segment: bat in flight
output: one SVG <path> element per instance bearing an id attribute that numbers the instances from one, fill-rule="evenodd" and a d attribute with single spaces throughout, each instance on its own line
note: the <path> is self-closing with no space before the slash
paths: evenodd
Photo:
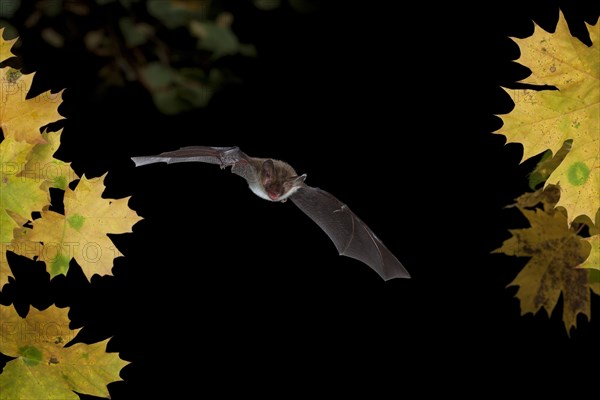
<path id="1" fill-rule="evenodd" d="M 340 255 L 357 259 L 368 265 L 385 280 L 396 278 L 410 278 L 409 274 L 400 262 L 362 220 L 361 220 L 343 203 L 326 191 L 305 184 L 306 174 L 299 176 L 291 166 L 285 162 L 273 159 L 249 157 L 237 147 L 219 147 L 189 146 L 174 151 L 166 152 L 153 156 L 131 157 L 137 166 L 163 162 L 169 163 L 194 162 L 201 162 L 219 165 L 223 169 L 230 166 L 232 172 L 245 179 L 253 193 L 266 200 L 276 202 L 285 202 L 288 198 L 317 224 L 332 240 Z"/>

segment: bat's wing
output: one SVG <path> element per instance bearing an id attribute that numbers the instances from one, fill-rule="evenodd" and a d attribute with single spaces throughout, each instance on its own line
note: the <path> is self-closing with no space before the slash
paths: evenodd
<path id="1" fill-rule="evenodd" d="M 165 162 L 169 164 L 173 163 L 190 162 L 201 162 L 205 163 L 216 164 L 224 168 L 228 166 L 232 166 L 232 172 L 237 174 L 249 181 L 254 181 L 256 173 L 251 164 L 251 159 L 237 147 L 218 147 L 196 146 L 182 147 L 178 150 L 166 152 L 153 156 L 132 157 L 136 167 L 154 163 Z"/>
<path id="2" fill-rule="evenodd" d="M 373 269 L 385 280 L 396 278 L 410 278 L 409 274 L 400 262 L 387 248 L 365 223 L 360 220 L 350 209 L 331 194 L 318 188 L 302 185 L 289 199 L 325 231 L 336 247 L 339 254 L 362 261 Z"/>
<path id="3" fill-rule="evenodd" d="M 173 163 L 188 162 L 201 162 L 213 164 L 217 164 L 221 166 L 232 166 L 241 161 L 243 162 L 248 160 L 248 156 L 241 152 L 238 147 L 216 147 L 196 146 L 182 147 L 178 150 L 166 152 L 153 156 L 131 157 L 137 166 L 155 163 L 164 162 L 169 164 Z"/>

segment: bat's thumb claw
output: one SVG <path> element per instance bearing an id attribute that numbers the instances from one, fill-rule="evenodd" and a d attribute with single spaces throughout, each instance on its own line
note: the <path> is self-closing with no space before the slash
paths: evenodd
<path id="1" fill-rule="evenodd" d="M 307 174 L 303 174 L 303 175 L 297 177 L 294 182 L 295 185 L 298 185 L 304 182 L 307 176 Z"/>

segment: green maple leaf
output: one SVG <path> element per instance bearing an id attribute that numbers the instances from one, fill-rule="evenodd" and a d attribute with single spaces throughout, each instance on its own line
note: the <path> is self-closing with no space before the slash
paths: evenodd
<path id="1" fill-rule="evenodd" d="M 11 243 L 13 236 L 13 229 L 19 227 L 12 215 L 19 217 L 23 220 L 29 220 L 33 211 L 40 211 L 45 205 L 49 204 L 49 196 L 48 192 L 40 188 L 41 182 L 38 176 L 21 176 L 33 146 L 25 142 L 18 142 L 6 137 L 0 144 L 0 185 L 0 239 L 3 244 Z"/>
<path id="2" fill-rule="evenodd" d="M 8 278 L 12 275 L 5 254 L 7 249 L 11 249 L 15 229 L 21 226 L 31 218 L 31 212 L 40 211 L 50 202 L 48 191 L 41 188 L 42 182 L 37 175 L 28 174 L 22 175 L 28 159 L 34 146 L 25 142 L 17 142 L 10 138 L 6 138 L 0 144 L 0 253 L 0 289 L 8 282 Z"/>
<path id="3" fill-rule="evenodd" d="M 12 272 L 8 263 L 6 256 L 6 249 L 5 245 L 0 251 L 0 291 L 7 282 L 8 284 L 8 276 L 12 276 Z"/>
<path id="4" fill-rule="evenodd" d="M 0 400 L 45 399 L 78 400 L 79 396 L 75 392 L 97 396 L 110 397 L 106 384 L 119 380 L 119 371 L 128 363 L 120 359 L 116 353 L 106 353 L 107 340 L 91 344 L 77 343 L 68 347 L 64 347 L 80 331 L 69 329 L 68 308 L 62 309 L 52 306 L 42 312 L 32 308 L 24 319 L 19 316 L 13 306 L 0 306 L 0 319 L 2 330 L 0 337 L 0 352 L 15 359 L 7 362 L 0 376 Z"/>

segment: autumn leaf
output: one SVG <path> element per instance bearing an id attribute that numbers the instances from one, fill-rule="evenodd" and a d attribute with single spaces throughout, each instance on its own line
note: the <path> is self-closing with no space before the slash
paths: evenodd
<path id="1" fill-rule="evenodd" d="M 583 239 L 590 245 L 589 255 L 585 261 L 577 266 L 580 268 L 591 268 L 595 269 L 600 270 L 600 235 L 595 235 L 588 238 Z"/>
<path id="2" fill-rule="evenodd" d="M 4 28 L 0 28 L 0 63 L 9 58 L 14 57 L 14 55 L 11 51 L 11 49 L 13 45 L 17 40 L 16 38 L 11 40 L 5 41 L 3 37 L 4 33 Z"/>
<path id="3" fill-rule="evenodd" d="M 569 140 L 564 142 L 563 146 L 561 148 L 554 156 L 551 150 L 546 151 L 534 169 L 529 175 L 529 188 L 535 191 L 540 183 L 545 183 L 551 174 L 564 159 L 570 150 L 573 141 Z"/>
<path id="4" fill-rule="evenodd" d="M 600 276 L 600 211 L 599 209 L 596 215 L 595 222 L 593 222 L 587 217 L 580 218 L 580 223 L 587 225 L 590 237 L 583 239 L 589 244 L 590 252 L 588 258 L 577 268 L 585 268 L 597 270 L 599 278 Z M 600 294 L 600 290 L 598 290 L 597 294 Z"/>
<path id="5" fill-rule="evenodd" d="M 600 270 L 594 270 L 589 270 L 590 274 L 589 279 L 590 284 L 590 288 L 595 294 L 600 295 Z"/>
<path id="6" fill-rule="evenodd" d="M 236 54 L 240 48 L 240 44 L 236 36 L 227 24 L 221 24 L 209 21 L 200 22 L 193 19 L 190 23 L 189 28 L 192 35 L 198 37 L 200 40 L 198 46 L 200 48 L 213 52 L 213 57 L 218 58 L 223 56 Z"/>
<path id="7" fill-rule="evenodd" d="M 520 299 L 521 314 L 531 313 L 536 314 L 543 306 L 551 315 L 562 293 L 563 303 L 563 321 L 568 332 L 571 327 L 576 327 L 577 314 L 581 313 L 591 318 L 590 291 L 592 287 L 590 270 L 577 268 L 589 255 L 589 247 L 569 224 L 564 213 L 553 208 L 552 195 L 537 195 L 539 202 L 547 202 L 547 209 L 526 209 L 535 206 L 534 196 L 526 193 L 525 198 L 517 199 L 517 206 L 530 223 L 530 228 L 510 230 L 512 237 L 505 241 L 499 249 L 494 250 L 494 253 L 503 253 L 510 256 L 531 257 L 523 269 L 509 286 L 520 286 L 516 296 Z"/>
<path id="8" fill-rule="evenodd" d="M 593 46 L 589 48 L 577 39 L 571 36 L 566 22 L 561 12 L 555 33 L 551 34 L 536 26 L 533 36 L 523 39 L 514 39 L 521 49 L 521 56 L 518 61 L 531 69 L 532 74 L 521 83 L 553 86 L 559 90 L 508 90 L 515 104 L 514 110 L 501 118 L 505 124 L 498 133 L 505 135 L 508 142 L 521 142 L 524 148 L 523 159 L 527 159 L 548 149 L 555 155 L 567 140 L 572 140 L 572 147 L 564 159 L 550 175 L 545 184 L 558 184 L 562 192 L 557 206 L 566 208 L 569 224 L 580 215 L 586 215 L 593 219 L 600 206 L 600 61 L 598 43 L 600 39 L 600 24 L 588 25 Z"/>
<path id="9" fill-rule="evenodd" d="M 41 134 L 46 143 L 41 143 L 34 146 L 25 166 L 18 176 L 35 177 L 42 182 L 42 189 L 47 189 L 51 187 L 65 190 L 68 184 L 72 181 L 79 178 L 69 163 L 56 159 L 52 156 L 59 149 L 62 130 L 57 132 L 45 132 Z"/>
<path id="10" fill-rule="evenodd" d="M 48 92 L 31 99 L 26 99 L 34 74 L 22 75 L 19 71 L 9 68 L 0 69 L 2 104 L 0 111 L 0 122 L 5 138 L 0 144 L 0 239 L 2 246 L 0 264 L 0 287 L 7 282 L 11 272 L 4 253 L 8 250 L 27 257 L 44 261 L 52 277 L 67 272 L 71 258 L 76 260 L 90 279 L 95 274 L 110 274 L 114 258 L 121 255 L 106 234 L 131 232 L 131 226 L 141 218 L 127 207 L 128 198 L 116 200 L 102 198 L 104 177 L 92 180 L 82 178 L 74 191 L 68 187 L 68 183 L 78 178 L 69 163 L 54 158 L 54 153 L 59 149 L 61 132 L 40 132 L 40 128 L 61 118 L 58 110 L 61 94 L 53 95 Z M 64 189 L 64 202 L 65 215 L 49 210 L 49 188 Z M 27 225 L 32 218 L 32 211 L 39 211 L 42 217 L 31 221 L 31 228 Z M 10 43 L 0 39 L 0 44 L 9 53 Z"/>
<path id="11" fill-rule="evenodd" d="M 74 191 L 67 187 L 64 197 L 64 205 L 65 215 L 47 210 L 42 211 L 40 218 L 33 221 L 32 226 L 21 238 L 24 242 L 41 242 L 38 259 L 45 262 L 51 277 L 66 273 L 69 267 L 69 261 L 74 257 L 89 280 L 95 274 L 110 275 L 114 258 L 121 255 L 107 235 L 108 233 L 117 234 L 131 232 L 131 227 L 141 219 L 135 212 L 128 208 L 127 203 L 130 197 L 119 199 L 106 199 L 101 197 L 105 187 L 103 183 L 106 174 L 99 178 L 89 179 L 82 177 Z M 24 254 L 24 246 L 16 246 L 17 253 L 33 258 L 31 250 Z"/>
<path id="12" fill-rule="evenodd" d="M 6 246 L 2 246 L 2 248 L 0 252 L 0 290 L 1 292 L 2 288 L 8 281 L 9 276 L 12 276 L 12 272 L 8 263 L 6 256 Z M 1 326 L 1 322 L 0 320 L 0 324 Z"/>
<path id="13" fill-rule="evenodd" d="M 10 243 L 13 237 L 13 229 L 20 226 L 11 215 L 11 213 L 25 220 L 30 220 L 32 211 L 40 211 L 45 205 L 49 204 L 49 193 L 40 188 L 41 181 L 35 176 L 20 176 L 33 146 L 24 142 L 17 142 L 10 138 L 5 138 L 0 144 L 0 240 L 3 245 Z"/>
<path id="14" fill-rule="evenodd" d="M 52 306 L 42 312 L 32 308 L 24 319 L 19 316 L 13 307 L 0 305 L 0 324 L 2 328 L 0 338 L 0 352 L 15 359 L 7 362 L 0 376 L 0 399 L 69 399 L 78 400 L 79 396 L 75 392 L 96 396 L 109 397 L 107 383 L 119 380 L 119 372 L 128 362 L 121 360 L 117 353 L 106 353 L 107 340 L 92 344 L 77 343 L 68 347 L 64 346 L 74 338 L 80 329 L 73 330 L 69 329 L 68 308 L 59 308 Z"/>
<path id="15" fill-rule="evenodd" d="M 44 143 L 44 139 L 40 133 L 40 128 L 63 118 L 58 112 L 58 108 L 62 101 L 62 91 L 55 94 L 48 91 L 30 99 L 25 98 L 32 85 L 34 74 L 15 74 L 14 69 L 7 67 L 0 69 L 0 94 L 2 102 L 0 109 L 0 126 L 4 133 L 4 138 L 12 138 L 17 141 L 23 141 L 33 144 Z"/>
<path id="16" fill-rule="evenodd" d="M 548 185 L 546 188 L 540 189 L 533 192 L 526 192 L 517 198 L 515 204 L 506 207 L 518 207 L 519 209 L 532 208 L 540 204 L 546 212 L 552 212 L 560 196 L 560 189 L 555 185 Z"/>

